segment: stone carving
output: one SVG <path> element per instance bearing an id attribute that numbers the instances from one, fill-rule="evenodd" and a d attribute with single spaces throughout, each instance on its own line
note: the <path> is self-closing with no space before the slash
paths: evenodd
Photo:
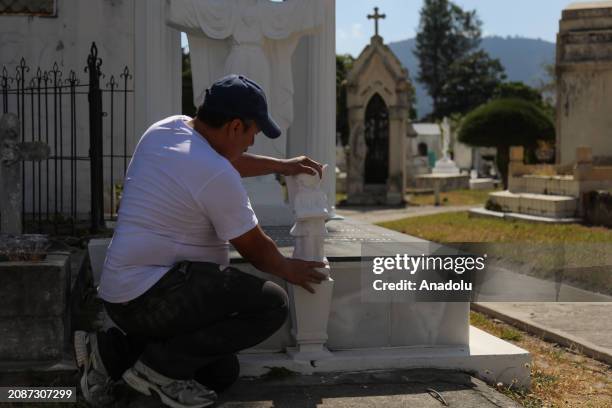
<path id="1" fill-rule="evenodd" d="M 321 179 L 318 175 L 300 174 L 294 177 L 293 181 L 297 190 L 293 202 L 294 212 L 297 220 L 302 220 L 321 217 L 325 218 L 328 214 L 327 205 L 327 196 L 321 189 Z"/>
<path id="2" fill-rule="evenodd" d="M 21 161 L 43 160 L 49 156 L 50 148 L 42 142 L 29 142 L 23 143 L 19 142 L 19 132 L 20 126 L 18 116 L 8 113 L 0 117 L 0 185 L 2 193 L 0 200 L 0 213 L 2 217 L 0 231 L 12 234 L 20 234 L 22 230 L 22 168 Z"/>
<path id="3" fill-rule="evenodd" d="M 173 26 L 188 33 L 196 105 L 202 101 L 205 90 L 213 81 L 222 76 L 233 73 L 246 75 L 261 85 L 269 99 L 271 113 L 281 128 L 283 135 L 274 141 L 266 138 L 257 138 L 253 153 L 286 157 L 286 131 L 293 121 L 293 82 L 291 66 L 291 57 L 301 37 L 323 23 L 324 17 L 323 3 L 316 1 L 287 0 L 279 3 L 266 0 L 169 0 L 168 23 Z"/>

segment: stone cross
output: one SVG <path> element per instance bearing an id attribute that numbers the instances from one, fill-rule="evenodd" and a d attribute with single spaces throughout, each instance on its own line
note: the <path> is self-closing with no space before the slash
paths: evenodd
<path id="1" fill-rule="evenodd" d="M 20 123 L 17 115 L 6 113 L 0 119 L 0 185 L 2 194 L 0 198 L 0 212 L 1 220 L 0 231 L 4 233 L 17 234 L 22 234 L 22 161 L 38 161 L 46 159 L 50 153 L 49 147 L 44 142 L 19 142 Z"/>
<path id="2" fill-rule="evenodd" d="M 379 8 L 378 7 L 374 7 L 374 14 L 372 15 L 367 15 L 367 18 L 370 19 L 374 19 L 375 23 L 375 36 L 378 36 L 378 24 L 379 24 L 378 20 L 381 19 L 385 19 L 387 15 L 383 14 L 379 14 L 378 12 Z"/>

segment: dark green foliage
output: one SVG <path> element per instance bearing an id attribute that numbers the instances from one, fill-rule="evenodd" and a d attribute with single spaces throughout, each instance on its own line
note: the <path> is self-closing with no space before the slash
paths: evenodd
<path id="1" fill-rule="evenodd" d="M 343 145 L 347 145 L 349 138 L 348 113 L 347 106 L 347 99 L 346 78 L 354 62 L 354 58 L 348 54 L 346 55 L 336 55 L 336 105 L 337 109 L 336 126 L 336 132 L 340 139 Z"/>
<path id="2" fill-rule="evenodd" d="M 474 146 L 489 146 L 496 147 L 504 145 L 509 146 L 522 146 L 531 147 L 536 145 L 538 140 L 552 141 L 555 137 L 555 130 L 553 122 L 541 109 L 531 102 L 519 99 L 496 99 L 486 104 L 481 106 L 468 114 L 463 121 L 458 137 L 460 142 Z"/>
<path id="3" fill-rule="evenodd" d="M 416 47 L 415 54 L 419 60 L 418 80 L 424 84 L 433 101 L 433 116 L 438 117 L 443 88 L 448 81 L 449 69 L 454 62 L 468 54 L 479 46 L 481 37 L 481 22 L 478 18 L 475 11 L 464 11 L 458 6 L 447 0 L 425 0 L 420 13 L 420 21 L 418 33 L 416 39 Z"/>
<path id="4" fill-rule="evenodd" d="M 495 99 L 490 102 L 475 109 L 466 116 L 461 126 L 458 136 L 460 142 L 474 146 L 497 147 L 497 164 L 502 176 L 505 185 L 507 185 L 507 179 L 509 147 L 514 146 L 523 146 L 527 148 L 534 148 L 539 140 L 552 142 L 555 138 L 555 127 L 550 117 L 534 103 L 520 99 Z"/>
<path id="5" fill-rule="evenodd" d="M 555 109 L 550 98 L 544 98 L 543 96 L 544 90 L 531 87 L 521 82 L 509 82 L 500 84 L 494 92 L 493 97 L 503 99 L 516 98 L 525 100 L 533 103 L 543 110 L 549 116 L 554 119 L 555 115 Z"/>
<path id="6" fill-rule="evenodd" d="M 438 116 L 449 116 L 456 113 L 464 114 L 488 101 L 505 78 L 504 69 L 498 59 L 493 59 L 485 52 L 480 50 L 460 58 L 450 65 L 447 76 L 447 80 L 443 87 L 437 111 Z"/>
<path id="7" fill-rule="evenodd" d="M 522 82 L 507 82 L 505 83 L 501 83 L 495 90 L 493 97 L 500 99 L 512 99 L 510 98 L 526 100 L 539 106 L 541 106 L 543 100 L 540 91 L 527 85 Z"/>

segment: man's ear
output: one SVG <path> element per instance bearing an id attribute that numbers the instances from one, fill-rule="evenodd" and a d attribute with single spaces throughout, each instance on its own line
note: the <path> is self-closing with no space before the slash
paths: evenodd
<path id="1" fill-rule="evenodd" d="M 234 119 L 230 122 L 231 130 L 234 132 L 232 133 L 237 133 L 240 131 L 244 132 L 245 131 L 244 127 L 244 123 L 239 119 Z"/>

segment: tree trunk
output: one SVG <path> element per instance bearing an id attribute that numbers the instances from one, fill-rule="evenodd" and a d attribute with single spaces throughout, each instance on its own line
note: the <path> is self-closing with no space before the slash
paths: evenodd
<path id="1" fill-rule="evenodd" d="M 498 146 L 497 149 L 496 162 L 504 188 L 504 189 L 508 189 L 508 178 L 509 156 L 509 146 L 505 145 L 501 146 Z"/>

